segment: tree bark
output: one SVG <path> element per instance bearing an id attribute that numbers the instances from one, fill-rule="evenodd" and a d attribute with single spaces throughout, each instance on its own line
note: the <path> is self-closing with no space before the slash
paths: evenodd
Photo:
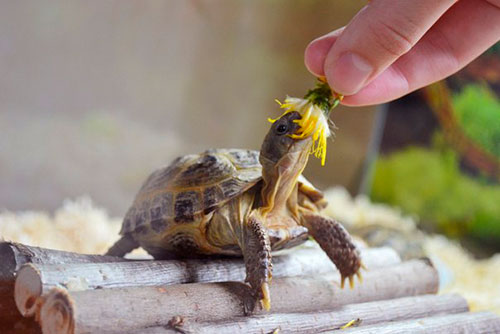
<path id="1" fill-rule="evenodd" d="M 202 323 L 179 319 L 170 322 L 170 325 L 137 329 L 127 332 L 127 334 L 164 334 L 184 332 L 189 333 L 220 334 L 246 333 L 251 334 L 271 333 L 277 329 L 284 333 L 302 334 L 332 331 L 340 328 L 353 320 L 361 326 L 414 319 L 467 312 L 469 307 L 463 297 L 456 295 L 424 295 L 413 297 L 406 297 L 397 299 L 346 305 L 339 307 L 332 311 L 313 313 L 291 313 L 271 314 L 264 316 L 255 316 L 243 318 L 235 318 L 218 322 L 210 322 Z"/>
<path id="2" fill-rule="evenodd" d="M 89 289 L 137 286 L 153 286 L 200 282 L 245 281 L 245 263 L 240 259 L 233 259 L 207 260 L 132 261 L 117 263 L 102 263 L 58 264 L 27 264 L 21 267 L 17 274 L 15 289 L 15 299 L 18 310 L 25 316 L 31 316 L 35 314 L 37 305 L 36 300 L 52 288 L 60 285 L 71 291 L 85 290 Z M 273 257 L 273 277 L 308 276 L 314 277 L 338 271 L 324 252 L 319 249 L 305 249 L 296 249 L 294 253 Z M 396 252 L 390 248 L 361 249 L 361 255 L 368 270 L 398 264 L 400 260 Z"/>
<path id="3" fill-rule="evenodd" d="M 249 290 L 245 284 L 234 282 L 224 283 L 198 283 L 151 287 L 136 287 L 90 290 L 75 292 L 55 288 L 47 294 L 38 315 L 44 333 L 78 333 L 132 330 L 156 325 L 166 325 L 169 320 L 177 316 L 187 320 L 208 321 L 217 321 L 244 316 L 243 305 L 244 301 L 249 299 Z M 438 274 L 428 260 L 413 260 L 391 267 L 366 272 L 364 282 L 353 289 L 339 289 L 339 274 L 323 278 L 310 279 L 301 277 L 274 279 L 271 285 L 272 313 L 296 313 L 329 310 L 349 304 L 398 298 L 409 296 L 435 293 L 438 288 Z"/>
<path id="4" fill-rule="evenodd" d="M 0 242 L 0 326 L 11 327 L 16 323 L 23 322 L 22 318 L 17 310 L 14 298 L 14 281 L 17 270 L 23 265 L 27 263 L 44 264 L 90 263 L 95 262 L 122 262 L 127 260 L 122 258 L 96 255 L 87 255 L 29 246 L 13 242 Z"/>
<path id="5" fill-rule="evenodd" d="M 0 332 L 3 333 L 36 333 L 39 331 L 38 326 L 32 320 L 23 318 L 18 311 L 14 299 L 14 282 L 16 271 L 25 263 L 49 264 L 78 263 L 102 261 L 112 262 L 115 261 L 125 261 L 121 258 L 104 257 L 96 255 L 84 255 L 75 253 L 59 251 L 29 246 L 13 242 L 0 242 Z"/>
<path id="6" fill-rule="evenodd" d="M 45 264 L 56 264 L 79 263 L 113 262 L 122 262 L 127 260 L 123 258 L 99 255 L 89 255 L 48 249 L 25 245 L 13 242 L 0 242 L 0 263 L 2 264 L 0 267 L 0 280 L 13 280 L 16 272 L 24 263 Z"/>
<path id="7" fill-rule="evenodd" d="M 431 334 L 485 334 L 500 333 L 500 317 L 494 313 L 488 312 L 476 312 L 471 313 L 464 313 L 440 316 L 421 319 L 410 320 L 392 323 L 392 322 L 369 326 L 343 330 L 338 334 L 389 334 L 408 333 Z"/>

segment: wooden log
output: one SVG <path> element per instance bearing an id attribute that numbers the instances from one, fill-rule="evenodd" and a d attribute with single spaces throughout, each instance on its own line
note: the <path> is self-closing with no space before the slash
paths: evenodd
<path id="1" fill-rule="evenodd" d="M 21 314 L 25 316 L 31 316 L 35 314 L 37 305 L 36 300 L 52 288 L 60 285 L 71 291 L 91 289 L 136 286 L 153 286 L 200 282 L 244 281 L 246 275 L 244 262 L 240 259 L 233 259 L 220 260 L 150 261 L 133 261 L 117 263 L 91 263 L 54 265 L 50 264 L 42 265 L 25 264 L 17 273 L 15 289 L 15 299 L 17 307 Z M 336 272 L 336 268 L 324 252 L 319 249 L 311 249 L 303 248 L 289 254 L 278 256 L 273 259 L 273 277 L 308 276 L 316 276 Z M 399 264 L 400 259 L 396 252 L 390 248 L 382 248 L 362 249 L 361 255 L 365 265 L 370 269 Z"/>
<path id="2" fill-rule="evenodd" d="M 16 272 L 24 263 L 47 264 L 87 263 L 106 262 L 122 262 L 127 260 L 123 258 L 117 257 L 97 255 L 89 255 L 48 249 L 25 245 L 13 242 L 0 242 L 0 263 L 2 264 L 0 267 L 0 280 L 13 280 Z"/>
<path id="3" fill-rule="evenodd" d="M 14 281 L 0 281 L 0 333 L 5 334 L 16 334 L 20 333 L 27 334 L 33 334 L 42 333 L 37 323 L 32 318 L 24 318 L 17 310 L 14 301 L 14 297 L 13 293 L 14 289 Z"/>
<path id="4" fill-rule="evenodd" d="M 447 333 L 445 334 L 491 334 L 500 333 L 500 317 L 494 313 L 488 312 L 473 312 L 471 313 L 465 313 L 426 318 L 396 322 L 390 322 L 381 324 L 343 330 L 338 332 L 344 334 L 397 334 L 402 333 L 437 334 Z"/>
<path id="5" fill-rule="evenodd" d="M 0 281 L 0 323 L 4 322 L 8 319 L 10 319 L 19 315 L 14 300 L 14 281 Z"/>
<path id="6" fill-rule="evenodd" d="M 7 322 L 4 321 L 0 321 L 0 333 L 5 334 L 41 334 L 42 332 L 40 328 L 38 323 L 36 322 L 34 318 L 25 318 L 19 315 L 17 317 Z"/>
<path id="7" fill-rule="evenodd" d="M 20 315 L 17 309 L 14 298 L 14 281 L 17 270 L 23 265 L 27 263 L 46 264 L 87 263 L 98 262 L 122 262 L 127 260 L 117 257 L 94 255 L 88 255 L 54 250 L 24 245 L 19 243 L 11 242 L 0 242 L 0 324 L 4 325 L 8 327 L 21 321 Z"/>
<path id="8" fill-rule="evenodd" d="M 234 282 L 225 283 L 198 283 L 153 287 L 135 287 L 91 290 L 71 292 L 58 288 L 52 289 L 47 295 L 38 315 L 43 333 L 86 333 L 136 329 L 156 325 L 166 325 L 169 320 L 177 316 L 187 319 L 202 321 L 218 321 L 244 315 L 243 301 L 248 300 L 249 290 L 245 284 Z M 377 269 L 366 272 L 364 282 L 353 289 L 339 289 L 339 274 L 324 278 L 310 279 L 301 277 L 285 278 L 277 278 L 271 283 L 272 313 L 290 313 L 311 312 L 321 310 L 330 310 L 348 304 L 390 299 L 416 295 L 436 293 L 438 286 L 438 276 L 436 271 L 428 260 L 413 260 L 392 267 Z"/>
<path id="9" fill-rule="evenodd" d="M 180 331 L 209 334 L 223 334 L 244 333 L 251 334 L 272 333 L 277 329 L 282 333 L 304 334 L 331 331 L 340 328 L 354 319 L 359 319 L 358 323 L 362 326 L 384 322 L 423 318 L 441 315 L 468 312 L 468 305 L 464 298 L 458 295 L 423 295 L 425 296 L 407 297 L 396 299 L 346 305 L 339 307 L 332 311 L 326 312 L 283 314 L 273 314 L 241 318 L 240 317 L 218 322 L 197 323 L 186 320 L 182 321 L 171 321 L 171 325 L 137 329 L 126 332 L 126 334 L 166 334 L 173 333 L 175 328 Z M 111 334 L 125 333 L 121 330 Z"/>

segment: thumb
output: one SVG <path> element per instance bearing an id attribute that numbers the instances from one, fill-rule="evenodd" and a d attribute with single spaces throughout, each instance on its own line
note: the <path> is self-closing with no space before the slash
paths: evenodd
<path id="1" fill-rule="evenodd" d="M 446 10 L 452 6 L 455 0 L 374 0 L 357 14 L 331 46 L 329 50 L 324 50 L 326 54 L 323 67 L 324 73 L 332 89 L 345 95 L 355 94 L 402 55 L 409 51 Z M 323 38 L 332 38 L 327 35 L 315 40 L 309 47 L 314 43 L 321 43 Z M 326 42 L 319 45 L 327 45 Z"/>

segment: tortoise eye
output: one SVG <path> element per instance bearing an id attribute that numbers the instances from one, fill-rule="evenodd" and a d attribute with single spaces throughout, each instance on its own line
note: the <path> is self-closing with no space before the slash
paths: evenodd
<path id="1" fill-rule="evenodd" d="M 286 133 L 288 129 L 288 126 L 284 123 L 282 123 L 278 125 L 276 129 L 276 133 L 280 135 L 282 135 Z"/>

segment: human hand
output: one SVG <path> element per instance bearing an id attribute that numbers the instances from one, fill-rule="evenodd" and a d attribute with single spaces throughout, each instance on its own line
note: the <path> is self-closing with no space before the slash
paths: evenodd
<path id="1" fill-rule="evenodd" d="M 393 100 L 415 90 L 453 74 L 500 40 L 500 0 L 373 0 L 356 15 L 348 25 L 316 39 L 309 44 L 305 52 L 305 64 L 312 73 L 318 76 L 325 76 L 330 86 L 334 91 L 346 95 L 342 104 L 355 106 L 377 104 Z"/>

